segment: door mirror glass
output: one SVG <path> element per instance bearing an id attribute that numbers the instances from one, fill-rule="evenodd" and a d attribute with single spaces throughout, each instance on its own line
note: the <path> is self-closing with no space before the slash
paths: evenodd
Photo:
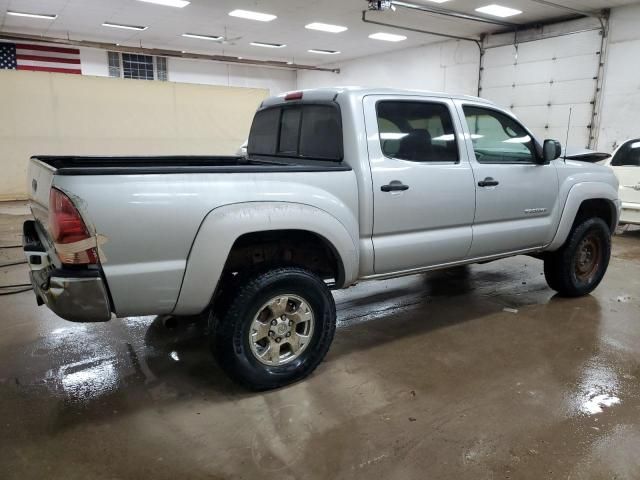
<path id="1" fill-rule="evenodd" d="M 543 146 L 543 160 L 545 164 L 560 157 L 562 150 L 561 144 L 557 140 L 545 139 Z"/>

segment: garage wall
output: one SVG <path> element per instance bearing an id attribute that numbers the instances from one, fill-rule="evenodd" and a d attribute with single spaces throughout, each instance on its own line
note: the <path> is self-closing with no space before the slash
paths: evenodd
<path id="1" fill-rule="evenodd" d="M 246 138 L 255 109 L 269 93 L 267 89 L 256 89 L 117 79 L 23 71 L 0 70 L 0 91 L 4 93 L 0 113 L 0 201 L 26 197 L 26 172 L 29 156 L 36 154 L 77 154 L 81 155 L 114 154 L 233 154 Z"/>
<path id="2" fill-rule="evenodd" d="M 590 141 L 592 117 L 596 92 L 596 85 L 600 59 L 601 39 L 600 29 L 570 33 L 586 26 L 566 24 L 566 35 L 544 38 L 549 32 L 531 32 L 530 38 L 542 37 L 536 40 L 527 39 L 525 34 L 519 34 L 520 38 L 525 37 L 524 41 L 520 40 L 514 46 L 512 37 L 491 39 L 483 59 L 479 95 L 513 111 L 539 138 L 556 138 L 564 144 L 568 136 L 568 145 L 572 147 L 588 148 Z M 494 47 L 490 43 L 508 39 L 509 45 Z M 571 115 L 570 129 L 567 133 L 570 111 Z M 596 25 L 587 25 L 589 29 Z"/>
<path id="3" fill-rule="evenodd" d="M 298 71 L 298 89 L 327 86 L 344 85 L 417 89 L 476 95 L 478 82 L 479 50 L 475 43 L 464 41 L 448 41 L 366 57 L 331 65 L 341 69 L 341 73 L 337 75 L 329 72 Z"/>
<path id="4" fill-rule="evenodd" d="M 267 89 L 272 96 L 282 92 L 296 89 L 296 72 L 284 69 L 228 64 L 204 60 L 199 60 L 175 58 L 168 58 L 168 81 L 175 82 L 244 87 Z M 82 71 L 83 75 L 108 76 L 107 54 L 105 50 L 89 48 L 80 48 Z"/>
<path id="5" fill-rule="evenodd" d="M 541 138 L 556 138 L 565 144 L 569 107 L 572 111 L 569 145 L 576 148 L 588 146 L 596 88 L 601 40 L 596 20 L 587 18 L 549 25 L 534 31 L 519 32 L 517 50 L 513 45 L 513 35 L 495 35 L 488 38 L 486 46 L 508 45 L 487 50 L 482 74 L 481 95 L 515 112 Z M 337 63 L 329 65 L 342 69 L 339 75 L 323 72 L 298 72 L 297 89 L 341 85 L 382 86 L 400 88 L 414 88 L 477 95 L 479 59 L 477 47 L 469 42 L 447 41 L 440 43 Z M 640 45 L 640 5 L 612 9 L 610 24 L 609 47 L 606 51 L 605 72 L 600 74 L 604 87 L 595 109 L 602 111 L 597 117 L 591 146 L 610 151 L 613 144 L 633 135 L 640 135 L 632 119 L 640 109 L 640 76 L 634 72 L 640 68 L 637 56 Z M 581 32 L 571 35 L 564 35 L 569 32 Z"/>
<path id="6" fill-rule="evenodd" d="M 640 4 L 613 9 L 610 18 L 610 32 L 607 52 L 601 109 L 600 127 L 598 139 L 598 149 L 610 152 L 615 146 L 632 137 L 640 137 Z"/>

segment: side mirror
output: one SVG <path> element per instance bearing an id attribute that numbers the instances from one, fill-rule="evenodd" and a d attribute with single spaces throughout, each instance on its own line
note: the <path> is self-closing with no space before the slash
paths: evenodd
<path id="1" fill-rule="evenodd" d="M 557 140 L 545 139 L 543 145 L 543 161 L 545 164 L 550 162 L 560 157 L 562 150 L 561 144 Z"/>

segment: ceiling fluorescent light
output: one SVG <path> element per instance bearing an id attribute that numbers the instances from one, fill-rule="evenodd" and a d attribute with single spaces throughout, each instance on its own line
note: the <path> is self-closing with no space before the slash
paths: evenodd
<path id="1" fill-rule="evenodd" d="M 433 3 L 444 3 L 450 0 L 427 0 Z"/>
<path id="2" fill-rule="evenodd" d="M 57 14 L 39 14 L 11 11 L 7 10 L 6 13 L 7 15 L 25 17 L 33 18 L 42 19 L 52 20 L 57 18 Z"/>
<path id="3" fill-rule="evenodd" d="M 328 50 L 320 49 L 310 49 L 307 51 L 311 53 L 322 54 L 329 54 L 327 55 L 339 54 L 342 52 L 338 51 Z"/>
<path id="4" fill-rule="evenodd" d="M 102 26 L 114 28 L 118 28 L 131 30 L 135 30 L 140 31 L 145 30 L 149 27 L 143 26 L 129 25 L 110 23 L 112 22 L 103 22 Z"/>
<path id="5" fill-rule="evenodd" d="M 391 34 L 390 33 L 378 32 L 379 33 L 372 34 L 367 37 L 372 39 L 385 41 L 396 42 L 403 41 L 407 39 L 407 37 L 403 35 Z"/>
<path id="6" fill-rule="evenodd" d="M 221 36 L 216 36 L 206 35 L 187 33 L 183 33 L 182 36 L 183 37 L 198 39 L 214 41 L 219 41 L 223 39 L 223 37 Z"/>
<path id="7" fill-rule="evenodd" d="M 503 18 L 512 16 L 517 15 L 522 13 L 522 11 L 515 9 L 495 4 L 491 4 L 486 6 L 474 9 L 478 12 L 483 13 L 494 16 Z"/>
<path id="8" fill-rule="evenodd" d="M 250 45 L 255 46 L 269 48 L 281 48 L 286 47 L 286 44 L 265 43 L 263 43 L 265 42 L 251 42 Z"/>
<path id="9" fill-rule="evenodd" d="M 336 25 L 323 23 L 319 22 L 314 22 L 309 24 L 305 25 L 305 28 L 308 29 L 317 30 L 332 33 L 340 33 L 345 31 L 349 28 L 342 26 Z"/>
<path id="10" fill-rule="evenodd" d="M 164 6 L 176 7 L 177 8 L 182 8 L 190 4 L 190 1 L 182 0 L 139 0 L 139 1 L 156 4 Z"/>
<path id="11" fill-rule="evenodd" d="M 230 16 L 247 19 L 265 22 L 272 21 L 278 17 L 275 15 L 257 12 L 238 9 L 231 11 L 228 15 Z"/>

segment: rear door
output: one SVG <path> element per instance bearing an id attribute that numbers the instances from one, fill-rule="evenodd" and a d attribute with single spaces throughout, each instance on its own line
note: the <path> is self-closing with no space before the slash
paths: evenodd
<path id="1" fill-rule="evenodd" d="M 375 273 L 380 274 L 452 262 L 465 258 L 471 244 L 471 228 L 474 216 L 475 200 L 473 173 L 467 159 L 464 148 L 459 140 L 461 126 L 452 101 L 446 98 L 414 96 L 375 96 L 365 96 L 364 103 L 367 136 L 373 188 L 374 212 L 373 240 L 375 255 Z"/>
<path id="2" fill-rule="evenodd" d="M 459 101 L 457 103 L 461 117 L 464 121 L 465 137 L 475 177 L 476 211 L 473 229 L 473 243 L 469 256 L 475 258 L 496 255 L 543 246 L 550 241 L 557 205 L 559 184 L 555 164 L 540 165 L 537 159 L 539 153 L 534 139 L 524 127 L 510 115 L 490 106 Z"/>

